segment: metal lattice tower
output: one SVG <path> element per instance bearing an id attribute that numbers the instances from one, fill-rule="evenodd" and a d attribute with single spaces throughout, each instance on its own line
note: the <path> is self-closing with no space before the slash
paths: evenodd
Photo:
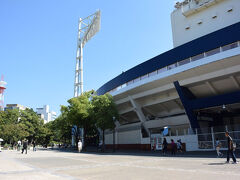
<path id="1" fill-rule="evenodd" d="M 4 91 L 6 88 L 6 84 L 7 84 L 4 80 L 4 76 L 2 75 L 0 83 L 0 110 L 3 110 L 4 108 Z"/>
<path id="2" fill-rule="evenodd" d="M 75 75 L 74 88 L 74 97 L 77 97 L 83 93 L 83 48 L 86 43 L 100 30 L 100 11 L 98 10 L 97 12 L 83 19 L 81 18 L 79 19 L 78 32 L 77 50 L 76 61 Z"/>

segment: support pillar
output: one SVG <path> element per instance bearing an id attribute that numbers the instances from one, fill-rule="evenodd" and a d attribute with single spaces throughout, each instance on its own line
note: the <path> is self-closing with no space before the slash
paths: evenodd
<path id="1" fill-rule="evenodd" d="M 150 133 L 148 128 L 147 128 L 145 124 L 146 120 L 146 118 L 144 114 L 141 109 L 140 105 L 138 105 L 136 101 L 130 96 L 129 97 L 130 101 L 139 119 L 142 123 L 143 124 L 141 124 L 143 128 L 144 128 L 148 135 L 148 137 L 150 137 Z"/>

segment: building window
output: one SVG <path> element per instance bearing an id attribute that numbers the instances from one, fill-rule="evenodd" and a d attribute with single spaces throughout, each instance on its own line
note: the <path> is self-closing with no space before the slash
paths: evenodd
<path id="1" fill-rule="evenodd" d="M 155 71 L 154 71 L 150 73 L 149 72 L 149 77 L 152 76 L 156 75 L 157 74 L 157 70 Z"/>
<path id="2" fill-rule="evenodd" d="M 216 48 L 216 49 L 206 52 L 206 56 L 210 56 L 216 54 L 220 52 L 220 48 Z"/>
<path id="3" fill-rule="evenodd" d="M 148 74 L 144 74 L 146 75 L 141 76 L 141 80 L 147 78 L 148 78 Z"/>
<path id="4" fill-rule="evenodd" d="M 183 60 L 179 62 L 178 63 L 179 66 L 181 66 L 190 62 L 190 58 Z"/>
<path id="5" fill-rule="evenodd" d="M 133 83 L 133 80 L 130 81 L 126 83 L 127 85 L 127 86 Z"/>
<path id="6" fill-rule="evenodd" d="M 232 49 L 238 47 L 238 43 L 236 42 L 231 44 L 230 44 L 222 47 L 222 51 L 224 51 Z"/>
<path id="7" fill-rule="evenodd" d="M 204 53 L 191 57 L 191 60 L 194 61 L 204 58 Z"/>
<path id="8" fill-rule="evenodd" d="M 167 67 L 163 67 L 165 68 L 158 69 L 157 72 L 157 73 L 161 73 L 167 71 Z"/>
<path id="9" fill-rule="evenodd" d="M 175 69 L 173 68 L 177 67 L 177 63 L 173 64 L 172 64 L 168 66 L 167 67 L 168 70 Z"/>
<path id="10" fill-rule="evenodd" d="M 133 80 L 134 83 L 140 81 L 140 77 L 137 78 Z"/>
<path id="11" fill-rule="evenodd" d="M 125 83 L 121 85 L 122 88 L 126 87 L 126 83 Z"/>

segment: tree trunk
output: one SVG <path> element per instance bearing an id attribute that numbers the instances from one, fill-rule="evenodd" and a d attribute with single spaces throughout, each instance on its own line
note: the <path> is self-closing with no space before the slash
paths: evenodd
<path id="1" fill-rule="evenodd" d="M 78 145 L 79 137 L 79 129 L 80 128 L 76 127 L 75 135 L 75 139 L 76 149 L 78 149 Z"/>
<path id="2" fill-rule="evenodd" d="M 86 145 L 87 147 L 86 140 L 86 131 L 85 133 L 86 127 L 84 127 L 83 130 L 83 139 L 84 141 L 83 145 L 83 149 L 86 150 Z"/>
<path id="3" fill-rule="evenodd" d="M 103 137 L 102 141 L 103 141 L 102 147 L 102 151 L 105 152 L 105 130 L 103 128 L 102 132 L 103 130 L 103 136 L 102 139 Z"/>

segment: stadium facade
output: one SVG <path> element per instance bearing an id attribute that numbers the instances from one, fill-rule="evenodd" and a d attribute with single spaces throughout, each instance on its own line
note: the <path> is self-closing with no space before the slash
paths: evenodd
<path id="1" fill-rule="evenodd" d="M 238 133 L 240 121 L 240 6 L 240 0 L 187 0 L 176 3 L 175 8 L 171 15 L 173 40 L 174 48 L 138 65 L 119 75 L 103 85 L 96 91 L 100 95 L 108 92 L 112 95 L 116 104 L 121 118 L 116 123 L 116 127 L 115 131 L 107 131 L 105 140 L 109 147 L 115 144 L 116 148 L 123 149 L 161 149 L 161 145 L 164 127 L 168 127 L 169 131 L 167 137 L 168 142 L 171 138 L 175 140 L 181 139 L 186 145 L 186 151 L 192 151 L 206 149 L 214 149 L 214 141 L 218 132 L 222 137 L 225 130 L 229 130 Z M 237 142 L 240 138 L 240 132 L 236 137 Z M 204 134 L 203 139 L 199 136 Z"/>

